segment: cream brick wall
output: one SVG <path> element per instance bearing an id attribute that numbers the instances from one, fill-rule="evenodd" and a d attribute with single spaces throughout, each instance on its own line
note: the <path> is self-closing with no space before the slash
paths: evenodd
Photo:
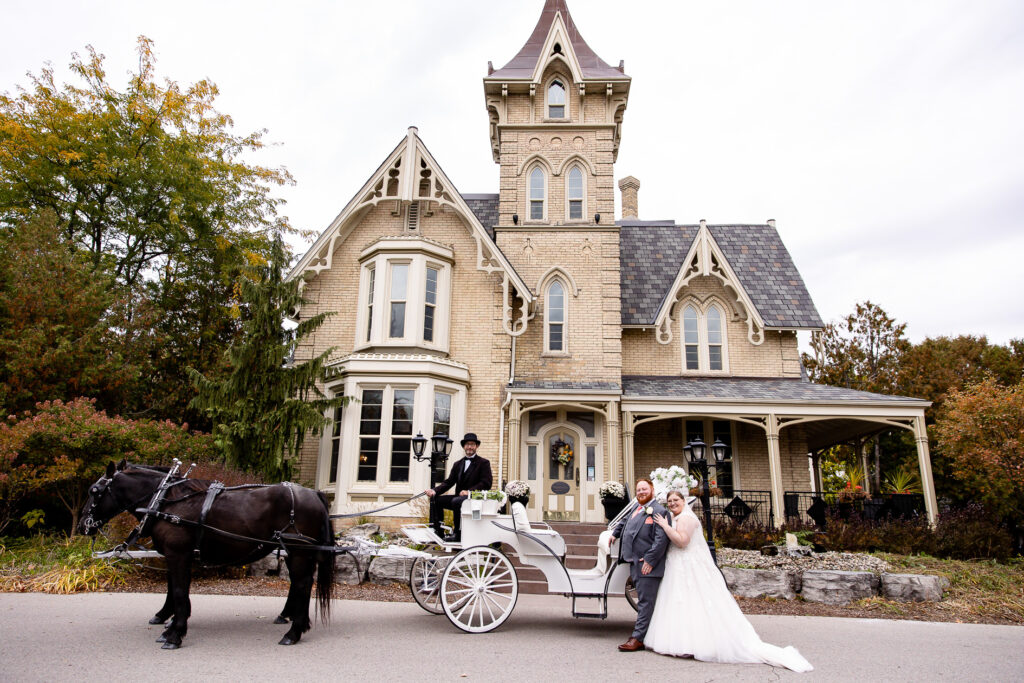
<path id="1" fill-rule="evenodd" d="M 726 336 L 728 359 L 728 369 L 724 374 L 728 376 L 769 377 L 801 377 L 796 332 L 765 332 L 765 341 L 760 346 L 749 342 L 746 322 L 734 319 L 734 310 L 726 304 Z M 622 330 L 623 375 L 682 375 L 683 364 L 679 318 L 684 305 L 682 301 L 675 306 L 672 319 L 673 338 L 669 344 L 658 344 L 654 328 Z M 701 304 L 713 296 L 721 303 L 727 304 L 732 298 L 718 280 L 712 277 L 697 277 L 687 285 L 686 296 Z"/>

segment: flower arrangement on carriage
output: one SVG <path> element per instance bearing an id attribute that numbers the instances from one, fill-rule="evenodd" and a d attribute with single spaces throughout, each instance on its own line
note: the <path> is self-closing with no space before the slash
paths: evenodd
<path id="1" fill-rule="evenodd" d="M 530 493 L 530 488 L 527 482 L 520 480 L 512 480 L 506 484 L 504 491 L 510 503 L 520 502 L 524 506 L 528 504 Z"/>
<path id="2" fill-rule="evenodd" d="M 551 456 L 563 465 L 569 465 L 572 461 L 574 456 L 574 452 L 571 444 L 561 440 L 557 440 L 552 444 L 551 451 Z"/>
<path id="3" fill-rule="evenodd" d="M 623 500 L 627 499 L 626 491 L 624 485 L 617 481 L 605 481 L 599 489 L 599 497 L 603 500 L 608 499 Z"/>

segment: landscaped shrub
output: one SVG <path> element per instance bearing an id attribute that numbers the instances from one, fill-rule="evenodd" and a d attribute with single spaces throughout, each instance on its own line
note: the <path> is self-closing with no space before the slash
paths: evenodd
<path id="1" fill-rule="evenodd" d="M 715 542 L 717 546 L 745 550 L 758 550 L 763 546 L 776 543 L 783 538 L 782 532 L 755 522 L 749 522 L 738 524 L 729 519 L 715 518 L 713 521 Z"/>
<path id="2" fill-rule="evenodd" d="M 993 559 L 1004 561 L 1012 555 L 1012 537 L 1005 527 L 1000 524 L 997 517 L 980 504 L 972 503 L 961 509 L 943 513 L 939 518 L 934 532 L 937 556 L 958 559 Z"/>

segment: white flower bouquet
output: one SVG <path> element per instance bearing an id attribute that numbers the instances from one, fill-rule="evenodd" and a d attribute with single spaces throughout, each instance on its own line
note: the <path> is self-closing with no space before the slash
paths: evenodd
<path id="1" fill-rule="evenodd" d="M 527 482 L 520 480 L 512 480 L 506 484 L 504 491 L 507 496 L 511 498 L 518 498 L 530 495 L 530 488 Z"/>
<path id="2" fill-rule="evenodd" d="M 683 492 L 684 497 L 688 494 L 689 490 L 697 485 L 697 479 L 688 473 L 683 468 L 674 465 L 668 468 L 657 468 L 649 474 L 654 485 L 655 495 L 659 502 L 664 503 L 668 492 L 672 490 Z"/>

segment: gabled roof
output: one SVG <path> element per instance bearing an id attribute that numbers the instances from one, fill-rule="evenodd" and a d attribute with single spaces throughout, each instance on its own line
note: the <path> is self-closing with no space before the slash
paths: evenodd
<path id="1" fill-rule="evenodd" d="M 461 196 L 493 240 L 495 236 L 494 227 L 498 224 L 499 218 L 499 194 L 464 194 Z"/>
<path id="2" fill-rule="evenodd" d="M 334 253 L 339 243 L 345 240 L 364 215 L 380 202 L 397 202 L 406 205 L 413 202 L 428 202 L 449 206 L 460 216 L 477 245 L 476 266 L 478 270 L 503 273 L 506 287 L 514 287 L 526 305 L 534 300 L 529 288 L 498 248 L 493 239 L 493 222 L 485 228 L 476 212 L 458 192 L 420 138 L 416 127 L 409 127 L 407 134 L 313 245 L 299 260 L 288 275 L 288 279 L 301 278 L 308 281 L 321 271 L 332 267 Z"/>
<path id="3" fill-rule="evenodd" d="M 617 80 L 628 78 L 621 69 L 611 67 L 599 57 L 585 41 L 576 26 L 570 14 L 565 0 L 546 0 L 536 27 L 527 41 L 516 56 L 503 67 L 488 75 L 487 80 L 497 79 L 504 80 L 532 79 L 539 61 L 544 57 L 544 48 L 556 16 L 560 13 L 569 42 L 578 62 L 581 74 L 584 79 Z"/>
<path id="4" fill-rule="evenodd" d="M 770 329 L 819 329 L 823 324 L 803 281 L 775 228 L 771 225 L 708 225 L 707 230 L 730 269 L 766 327 Z M 624 325 L 654 325 L 672 294 L 671 290 L 701 229 L 700 225 L 677 225 L 670 221 L 640 221 L 631 219 L 620 221 L 620 274 L 622 305 L 622 321 Z"/>

